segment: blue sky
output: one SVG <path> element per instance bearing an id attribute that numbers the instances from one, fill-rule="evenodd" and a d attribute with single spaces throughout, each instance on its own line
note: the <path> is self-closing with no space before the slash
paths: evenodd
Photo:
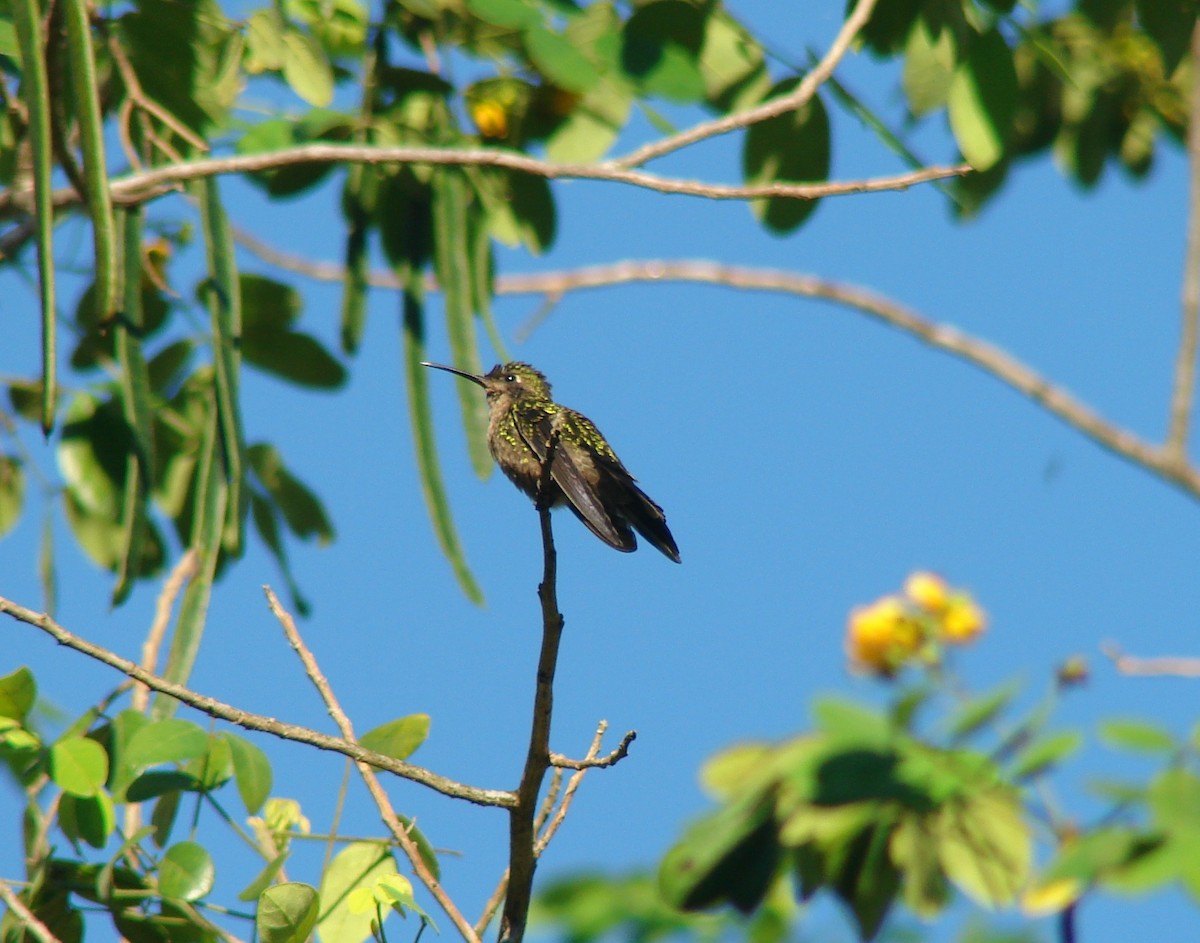
<path id="1" fill-rule="evenodd" d="M 1063 657 L 1083 652 L 1094 667 L 1090 682 L 1064 700 L 1060 722 L 1094 730 L 1097 719 L 1140 715 L 1185 735 L 1197 716 L 1193 682 L 1119 677 L 1097 651 L 1110 638 L 1134 654 L 1190 654 L 1195 650 L 1200 544 L 1193 500 L 1099 448 L 989 376 L 845 309 L 795 298 L 665 283 L 571 294 L 522 346 L 511 338 L 540 305 L 536 299 L 497 299 L 497 318 L 513 353 L 547 372 L 559 400 L 590 415 L 667 515 L 684 560 L 678 568 L 649 548 L 630 556 L 609 551 L 568 515 L 556 516 L 564 636 L 552 747 L 582 755 L 598 719 L 640 735 L 625 763 L 591 774 L 538 874 L 543 879 L 578 869 L 650 866 L 706 802 L 695 781 L 702 760 L 738 739 L 783 737 L 804 729 L 813 696 L 831 691 L 880 702 L 884 688 L 846 673 L 841 640 L 848 609 L 897 588 L 910 570 L 932 567 L 971 591 L 992 616 L 989 634 L 957 663 L 979 689 L 1018 676 L 1038 695 Z M 1093 193 L 1081 193 L 1044 161 L 1016 168 L 1005 191 L 974 224 L 957 225 L 934 188 L 825 200 L 805 229 L 785 240 L 762 234 L 746 207 L 582 182 L 557 184 L 559 241 L 544 259 L 504 252 L 501 272 L 543 271 L 632 258 L 697 258 L 816 274 L 868 287 L 1007 349 L 1114 420 L 1153 440 L 1163 436 L 1178 327 L 1187 173 L 1181 154 L 1164 149 L 1149 181 L 1135 185 L 1111 171 Z M 331 548 L 290 547 L 297 575 L 315 611 L 300 627 L 360 732 L 408 712 L 432 714 L 432 734 L 414 760 L 459 780 L 509 789 L 523 760 L 540 624 L 535 591 L 541 564 L 536 514 L 499 474 L 482 484 L 468 467 L 451 377 L 433 376 L 443 465 L 461 537 L 488 604 L 478 609 L 463 599 L 433 541 L 416 479 L 402 383 L 396 298 L 375 292 L 365 341 L 344 391 L 314 396 L 247 370 L 243 395 L 248 439 L 277 442 L 287 463 L 322 496 L 339 533 Z M 255 546 L 217 588 L 193 688 L 239 706 L 324 730 L 333 729 L 262 599 L 261 584 L 284 588 L 272 561 Z M 444 884 L 474 915 L 504 866 L 505 816 L 461 806 L 397 781 L 391 796 L 447 856 Z M 60 622 L 91 640 L 134 656 L 150 619 L 156 587 L 142 586 L 121 610 L 107 611 L 110 579 L 81 558 L 59 519 Z M 285 250 L 330 260 L 342 254 L 333 190 L 277 207 L 227 180 L 237 220 Z M 77 714 L 120 680 L 109 670 L 59 649 L 33 629 L 6 623 L 0 673 L 28 663 L 51 701 Z M 1143 899 L 1088 901 L 1080 914 L 1080 938 L 1095 943 L 1141 934 L 1165 943 L 1193 938 L 1196 910 L 1174 890 Z M 343 768 L 340 759 L 257 738 L 275 762 L 277 793 L 299 799 L 318 830 L 328 823 Z M 841 5 L 827 2 L 806 18 L 782 17 L 775 3 L 733 3 L 731 8 L 792 53 L 826 41 L 836 29 Z M 1101 809 L 1081 788 L 1091 776 L 1146 777 L 1151 769 L 1088 738 L 1088 748 L 1056 782 L 1064 807 L 1085 823 Z M 0 542 L 0 594 L 34 607 L 41 603 L 34 565 L 41 506 L 35 499 L 15 532 Z M 2 284 L 9 339 L 0 351 L 0 375 L 31 375 L 38 361 L 34 294 L 9 273 Z M 895 161 L 853 119 L 834 109 L 834 177 L 844 179 L 898 172 Z M 737 141 L 729 137 L 654 164 L 660 173 L 735 181 L 740 164 Z M 896 74 L 860 57 L 838 74 L 876 107 L 895 106 Z M 303 281 L 304 328 L 336 345 L 338 290 Z M 229 899 L 253 875 L 254 863 L 230 842 L 218 878 L 217 899 Z M 357 783 L 342 832 L 378 834 L 378 823 Z M 804 933 L 847 940 L 850 932 L 832 908 L 817 907 Z M 934 162 L 954 156 L 937 120 L 915 137 L 917 149 Z M 290 868 L 294 879 L 315 880 L 319 849 Z M 20 873 L 16 847 L 0 845 L 0 875 Z M 0 821 L 15 822 L 16 796 L 1 790 Z M 244 252 L 242 270 L 281 275 Z M 429 354 L 449 356 L 435 328 Z M 629 146 L 653 133 L 635 121 Z M 29 439 L 47 469 L 53 458 Z M 191 284 L 184 260 L 175 277 Z"/>

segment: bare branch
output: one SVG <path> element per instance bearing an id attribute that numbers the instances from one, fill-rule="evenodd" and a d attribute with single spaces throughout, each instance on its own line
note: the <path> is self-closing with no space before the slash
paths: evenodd
<path id="1" fill-rule="evenodd" d="M 508 276 L 497 280 L 497 294 L 559 294 L 580 289 L 638 282 L 688 281 L 819 298 L 850 307 L 911 335 L 927 344 L 974 365 L 1024 395 L 1101 446 L 1168 481 L 1194 497 L 1200 497 L 1200 469 L 1178 460 L 1167 448 L 1155 445 L 1111 422 L 1007 352 L 945 324 L 934 322 L 893 300 L 860 287 L 785 271 L 728 266 L 704 261 L 657 261 L 629 262 L 540 275 Z"/>
<path id="2" fill-rule="evenodd" d="M 860 0 L 847 18 L 825 56 L 804 78 L 794 90 L 747 111 L 702 123 L 670 137 L 642 146 L 626 156 L 606 162 L 606 166 L 629 168 L 640 166 L 651 160 L 709 138 L 728 133 L 803 107 L 831 75 L 858 33 L 869 19 L 877 0 Z"/>
<path id="3" fill-rule="evenodd" d="M 573 760 L 561 754 L 550 754 L 550 761 L 553 766 L 564 769 L 583 770 L 594 768 L 602 768 L 611 767 L 628 755 L 628 749 L 630 745 L 636 738 L 636 731 L 627 731 L 619 745 L 603 758 L 591 753 L 581 760 Z"/>
<path id="4" fill-rule="evenodd" d="M 159 677 L 111 651 L 72 634 L 44 613 L 38 613 L 0 596 L 0 611 L 41 630 L 61 644 L 110 666 L 128 676 L 201 712 L 236 725 L 339 754 L 421 784 L 450 797 L 462 799 L 478 805 L 511 808 L 516 800 L 512 792 L 483 789 L 456 782 L 424 768 L 363 748 L 357 744 L 303 727 L 239 709 Z"/>
<path id="5" fill-rule="evenodd" d="M 478 937 L 427 865 L 416 842 L 409 834 L 408 828 L 400 822 L 388 797 L 371 767 L 360 760 L 357 765 L 360 774 L 377 807 L 381 817 L 407 857 L 417 877 L 426 887 L 465 939 L 471 943 L 478 943 Z M 331 717 L 346 741 L 354 743 L 356 739 L 351 721 L 342 708 L 310 649 L 305 645 L 290 614 L 284 609 L 270 587 L 263 586 L 271 610 L 280 623 L 289 642 L 299 657 L 309 678 L 317 689 Z"/>
<path id="6" fill-rule="evenodd" d="M 534 850 L 536 856 L 540 857 L 564 821 L 577 791 L 587 771 L 591 767 L 587 761 L 597 758 L 607 726 L 607 721 L 600 721 L 592 742 L 584 760 L 572 775 L 564 792 L 562 800 L 557 811 L 537 840 Z M 627 752 L 628 745 L 636 735 L 631 730 L 617 750 L 624 748 Z M 561 772 L 561 768 L 556 772 Z"/>
<path id="7" fill-rule="evenodd" d="M 535 842 L 535 818 L 541 786 L 550 762 L 549 740 L 553 706 L 553 686 L 564 621 L 557 602 L 556 580 L 557 560 L 552 531 L 549 495 L 553 458 L 558 445 L 558 435 L 552 435 L 544 458 L 536 505 L 539 517 L 544 553 L 544 574 L 538 589 L 543 625 L 542 644 L 537 668 L 532 722 L 528 752 L 520 783 L 516 792 L 517 802 L 510 810 L 509 863 L 507 889 L 500 929 L 500 943 L 519 943 L 523 940 L 532 893 L 533 878 L 536 865 Z"/>
<path id="8" fill-rule="evenodd" d="M 1158 446 L 1113 423 L 1005 351 L 948 325 L 936 323 L 891 299 L 861 287 L 786 271 L 725 265 L 703 260 L 642 260 L 548 272 L 499 276 L 494 285 L 496 295 L 542 295 L 556 299 L 572 291 L 635 283 L 685 281 L 823 299 L 852 308 L 910 334 L 925 343 L 972 364 L 1021 393 L 1104 448 L 1171 483 L 1193 497 L 1200 497 L 1200 470 L 1182 459 L 1167 446 Z M 281 268 L 321 280 L 341 281 L 345 269 L 333 263 L 311 262 L 269 248 L 256 241 L 243 243 L 256 252 L 264 248 L 263 257 Z M 370 272 L 367 283 L 385 289 L 401 288 L 391 272 Z M 432 281 L 426 287 L 437 290 Z"/>
<path id="9" fill-rule="evenodd" d="M 424 147 L 379 147 L 360 145 L 309 144 L 278 151 L 197 159 L 160 166 L 114 179 L 110 187 L 113 199 L 121 203 L 143 203 L 176 188 L 182 182 L 226 174 L 241 174 L 304 164 L 348 163 L 379 164 L 383 163 L 500 167 L 552 179 L 582 179 L 623 183 L 655 191 L 725 200 L 744 200 L 766 197 L 812 200 L 832 196 L 906 189 L 919 184 L 970 173 L 969 166 L 932 167 L 890 176 L 845 182 L 809 183 L 777 183 L 758 185 L 729 185 L 671 178 L 608 165 L 564 164 L 543 161 L 520 152 L 497 149 L 455 149 Z M 31 212 L 33 197 L 31 188 L 0 192 L 0 217 L 16 211 Z M 55 207 L 82 202 L 79 193 L 69 187 L 54 192 Z"/>
<path id="10" fill-rule="evenodd" d="M 1184 276 L 1182 288 L 1182 329 L 1176 364 L 1170 411 L 1170 424 L 1166 451 L 1181 464 L 1186 464 L 1186 452 L 1189 427 L 1195 392 L 1197 345 L 1200 332 L 1200 69 L 1194 69 L 1192 78 L 1191 113 L 1187 138 L 1187 150 L 1190 170 L 1189 189 L 1189 212 Z M 1200 62 L 1200 24 L 1194 28 L 1192 39 L 1193 61 Z"/>
<path id="11" fill-rule="evenodd" d="M 1167 656 L 1163 657 L 1141 658 L 1124 654 L 1115 643 L 1107 643 L 1101 646 L 1101 651 L 1109 658 L 1120 673 L 1133 676 L 1157 676 L 1200 677 L 1200 658 Z"/>

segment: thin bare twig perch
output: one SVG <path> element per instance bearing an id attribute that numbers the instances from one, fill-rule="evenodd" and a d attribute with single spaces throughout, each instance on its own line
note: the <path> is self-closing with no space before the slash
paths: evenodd
<path id="1" fill-rule="evenodd" d="M 340 754 L 429 787 L 440 793 L 484 806 L 511 808 L 516 800 L 514 794 L 506 791 L 483 789 L 456 782 L 424 768 L 380 754 L 343 739 L 329 736 L 310 729 L 239 709 L 152 674 L 126 658 L 72 634 L 44 613 L 38 613 L 0 596 L 0 611 L 41 630 L 63 645 L 110 666 L 146 686 L 176 699 L 208 715 L 242 727 Z"/>

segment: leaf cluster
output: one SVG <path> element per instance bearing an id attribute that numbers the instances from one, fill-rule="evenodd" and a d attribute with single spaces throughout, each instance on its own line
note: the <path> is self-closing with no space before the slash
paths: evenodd
<path id="1" fill-rule="evenodd" d="M 398 874 L 389 842 L 348 842 L 321 873 L 320 888 L 280 880 L 295 838 L 310 830 L 296 803 L 271 797 L 274 778 L 269 758 L 255 743 L 228 730 L 207 731 L 191 721 L 128 708 L 110 714 L 111 697 L 75 720 L 54 739 L 44 738 L 34 720 L 38 685 L 27 667 L 0 678 L 0 762 L 27 797 L 23 839 L 27 872 L 21 901 L 64 943 L 77 943 L 84 938 L 87 911 L 104 910 L 118 933 L 134 943 L 216 941 L 222 937 L 207 913 L 219 866 L 204 843 L 212 829 L 227 827 L 244 839 L 263 862 L 259 875 L 238 894 L 238 901 L 254 902 L 261 939 L 304 941 L 312 927 L 307 914 L 320 915 L 323 943 L 359 943 L 391 911 L 430 919 L 413 899 L 411 886 Z M 401 760 L 410 756 L 428 736 L 429 716 L 414 715 L 393 720 L 363 735 L 362 744 Z M 249 832 L 237 824 L 222 803 L 231 784 L 247 816 Z M 415 827 L 411 832 L 428 867 L 437 875 L 440 866 L 429 842 Z M 0 934 L 5 941 L 20 939 L 24 928 L 11 911 L 0 922 Z M 362 908 L 358 890 L 363 889 L 383 906 Z M 290 935 L 277 925 L 285 916 L 294 930 L 308 926 L 302 935 Z M 384 877 L 385 889 L 370 890 Z M 172 837 L 184 828 L 187 837 Z"/>

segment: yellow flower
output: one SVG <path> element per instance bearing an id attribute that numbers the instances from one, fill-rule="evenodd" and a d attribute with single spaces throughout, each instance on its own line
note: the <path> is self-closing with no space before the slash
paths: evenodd
<path id="1" fill-rule="evenodd" d="M 919 571 L 910 575 L 904 585 L 904 592 L 907 597 L 919 606 L 928 611 L 935 613 L 942 612 L 946 607 L 949 595 L 949 591 L 945 580 L 938 575 L 930 572 Z"/>
<path id="2" fill-rule="evenodd" d="M 906 659 L 919 648 L 922 640 L 920 629 L 899 597 L 889 596 L 853 611 L 848 622 L 846 646 L 849 657 L 856 666 L 885 675 L 894 674 Z"/>
<path id="3" fill-rule="evenodd" d="M 964 644 L 972 641 L 983 632 L 986 626 L 986 615 L 967 595 L 958 595 L 950 598 L 941 617 L 940 635 L 947 644 Z"/>
<path id="4" fill-rule="evenodd" d="M 499 102 L 492 100 L 482 100 L 469 103 L 468 107 L 470 115 L 482 136 L 486 138 L 499 139 L 506 137 L 509 130 L 509 124 L 508 115 L 504 107 Z"/>

